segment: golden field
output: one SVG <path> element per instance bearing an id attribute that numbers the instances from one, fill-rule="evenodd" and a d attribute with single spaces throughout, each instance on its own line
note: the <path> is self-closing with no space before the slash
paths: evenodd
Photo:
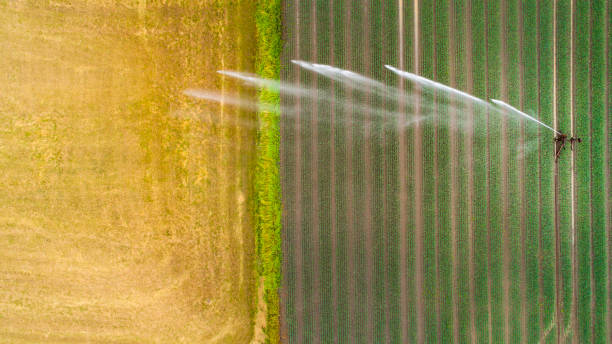
<path id="1" fill-rule="evenodd" d="M 88 0 L 40 1 L 0 0 L 0 342 L 17 343 L 143 343 L 190 342 L 231 343 L 249 342 L 253 338 L 256 303 L 253 224 L 251 199 L 256 129 L 242 125 L 255 117 L 224 106 L 195 101 L 180 93 L 188 87 L 202 87 L 229 93 L 246 91 L 215 73 L 219 69 L 253 70 L 255 35 L 252 3 L 223 1 L 166 1 L 162 4 L 150 1 L 117 2 Z"/>

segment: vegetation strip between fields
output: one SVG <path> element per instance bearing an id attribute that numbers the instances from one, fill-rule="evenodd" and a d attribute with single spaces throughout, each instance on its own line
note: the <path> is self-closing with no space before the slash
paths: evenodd
<path id="1" fill-rule="evenodd" d="M 264 279 L 264 297 L 267 308 L 265 333 L 268 343 L 278 343 L 280 338 L 279 325 L 279 294 L 281 266 L 281 242 L 280 238 L 281 222 L 280 182 L 279 175 L 279 149 L 280 145 L 279 124 L 279 114 L 271 112 L 260 112 L 258 116 L 260 127 L 257 140 L 257 162 L 255 178 L 257 268 L 258 275 Z M 282 48 L 281 29 L 281 0 L 258 0 L 256 17 L 257 37 L 257 50 L 256 69 L 258 74 L 265 78 L 278 79 L 280 70 L 280 56 Z M 271 104 L 279 105 L 280 99 L 278 93 L 263 88 L 258 95 L 261 102 Z"/>

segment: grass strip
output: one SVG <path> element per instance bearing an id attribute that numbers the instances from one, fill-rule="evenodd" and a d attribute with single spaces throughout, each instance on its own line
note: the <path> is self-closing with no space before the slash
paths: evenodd
<path id="1" fill-rule="evenodd" d="M 260 127 L 257 140 L 257 157 L 255 177 L 257 270 L 258 275 L 264 279 L 264 297 L 267 307 L 265 335 L 268 343 L 278 343 L 280 339 L 279 316 L 279 290 L 281 279 L 281 196 L 279 172 L 279 157 L 280 141 L 279 114 L 274 112 L 260 112 L 258 116 Z M 258 0 L 256 13 L 257 45 L 256 72 L 263 77 L 273 79 L 279 79 L 282 44 L 281 33 L 281 0 Z M 259 92 L 259 100 L 263 103 L 280 105 L 279 93 L 262 88 Z"/>

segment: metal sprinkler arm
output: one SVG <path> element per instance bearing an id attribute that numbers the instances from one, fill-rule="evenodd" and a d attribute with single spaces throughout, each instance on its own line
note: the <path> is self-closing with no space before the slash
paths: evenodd
<path id="1" fill-rule="evenodd" d="M 557 162 L 560 156 L 561 152 L 564 147 L 566 143 L 567 137 L 567 135 L 560 133 L 555 137 L 555 139 L 554 140 L 556 144 L 555 161 L 556 162 Z"/>

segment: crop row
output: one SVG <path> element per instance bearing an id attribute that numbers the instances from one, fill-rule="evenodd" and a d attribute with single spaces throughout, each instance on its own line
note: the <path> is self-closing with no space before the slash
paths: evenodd
<path id="1" fill-rule="evenodd" d="M 283 236 L 285 321 L 291 341 L 341 341 L 346 339 L 404 341 L 468 341 L 474 332 L 476 341 L 555 342 L 558 335 L 588 342 L 608 338 L 606 282 L 608 267 L 606 188 L 607 179 L 607 76 L 605 38 L 606 6 L 604 1 L 581 2 L 559 1 L 437 1 L 419 3 L 418 27 L 414 28 L 414 1 L 402 2 L 402 14 L 397 1 L 310 1 L 292 2 L 286 6 L 286 80 L 321 89 L 336 98 L 332 105 L 314 98 L 285 98 L 283 102 L 300 105 L 298 114 L 281 118 L 281 172 L 283 183 Z M 572 130 L 584 140 L 572 153 L 567 147 L 555 165 L 553 132 L 527 121 L 478 108 L 454 106 L 454 98 L 401 81 L 381 67 L 388 63 L 459 88 L 482 98 L 499 98 L 568 134 Z M 290 58 L 334 65 L 365 74 L 410 93 L 423 92 L 419 102 L 384 97 L 353 89 L 288 64 Z M 416 126 L 397 125 L 420 111 L 432 117 Z M 386 110 L 405 114 L 405 118 L 379 117 Z M 357 111 L 350 103 L 381 109 L 373 112 Z"/>

